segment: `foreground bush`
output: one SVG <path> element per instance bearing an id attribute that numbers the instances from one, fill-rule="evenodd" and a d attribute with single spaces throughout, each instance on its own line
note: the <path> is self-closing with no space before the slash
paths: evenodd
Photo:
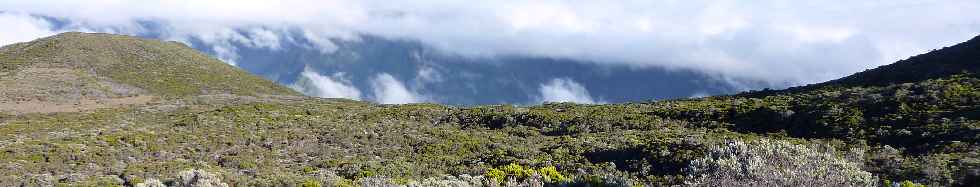
<path id="1" fill-rule="evenodd" d="M 229 185 L 225 183 L 216 175 L 203 170 L 192 169 L 180 172 L 177 180 L 173 181 L 171 186 L 180 187 L 228 187 Z M 138 187 L 162 187 L 166 186 L 164 183 L 156 179 L 150 179 L 142 183 L 135 185 Z"/>
<path id="2" fill-rule="evenodd" d="M 861 170 L 858 164 L 850 162 L 834 154 L 833 148 L 799 145 L 784 141 L 763 139 L 748 143 L 737 141 L 733 141 L 723 145 L 712 147 L 707 155 L 703 158 L 692 161 L 689 167 L 690 177 L 689 185 L 694 186 L 873 186 L 877 185 L 877 178 L 868 172 Z"/>

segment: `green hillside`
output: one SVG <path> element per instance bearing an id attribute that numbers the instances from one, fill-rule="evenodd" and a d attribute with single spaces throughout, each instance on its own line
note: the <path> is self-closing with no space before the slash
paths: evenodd
<path id="1" fill-rule="evenodd" d="M 16 77 L 20 71 L 38 67 L 51 68 L 63 68 L 77 74 L 90 74 L 94 78 L 144 89 L 146 93 L 166 97 L 177 97 L 210 94 L 263 95 L 297 95 L 294 91 L 231 66 L 177 42 L 165 42 L 118 35 L 78 33 L 72 32 L 41 39 L 32 42 L 15 44 L 3 47 L 0 52 L 0 78 Z"/>
<path id="2" fill-rule="evenodd" d="M 980 175 L 980 78 L 976 40 L 822 85 L 787 91 L 750 92 L 738 95 L 641 103 L 590 105 L 556 103 L 527 107 L 501 105 L 462 108 L 432 104 L 383 105 L 347 100 L 303 97 L 177 44 L 112 35 L 70 33 L 0 49 L 4 88 L 37 87 L 15 78 L 17 74 L 48 78 L 51 85 L 67 85 L 69 89 L 48 90 L 53 95 L 82 95 L 79 99 L 123 98 L 142 94 L 159 95 L 152 101 L 64 111 L 9 112 L 0 116 L 0 169 L 0 186 L 132 186 L 158 184 L 173 186 L 192 185 L 268 186 L 522 186 L 561 185 L 580 186 L 881 186 L 885 185 L 978 186 Z M 60 63 L 82 72 L 78 79 L 90 77 L 93 85 L 78 85 L 49 75 Z M 28 90 L 2 95 L 5 101 L 70 102 L 49 98 L 21 98 Z M 893 72 L 936 66 L 947 67 L 934 73 L 903 76 Z M 118 89 L 96 90 L 118 84 Z M 76 94 L 70 90 L 95 90 Z"/>
<path id="3" fill-rule="evenodd" d="M 836 84 L 844 86 L 857 86 L 868 85 L 881 86 L 890 84 L 916 82 L 932 79 L 944 78 L 954 74 L 959 74 L 964 73 L 973 74 L 980 73 L 980 39 L 980 35 L 970 40 L 951 47 L 947 47 L 924 54 L 905 59 L 892 64 L 879 67 L 826 83 L 824 84 Z"/>

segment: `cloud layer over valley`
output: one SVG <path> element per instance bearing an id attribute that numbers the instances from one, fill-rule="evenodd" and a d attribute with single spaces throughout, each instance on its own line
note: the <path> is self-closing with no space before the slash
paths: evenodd
<path id="1" fill-rule="evenodd" d="M 290 85 L 310 95 L 372 100 L 383 103 L 427 102 L 472 103 L 523 102 L 558 100 L 591 103 L 606 99 L 612 102 L 636 100 L 635 96 L 646 94 L 659 98 L 707 93 L 714 94 L 772 86 L 781 87 L 825 81 L 967 40 L 980 32 L 980 3 L 968 0 L 934 1 L 908 0 L 864 2 L 842 1 L 803 2 L 767 0 L 750 2 L 729 0 L 707 1 L 562 1 L 558 0 L 530 1 L 509 0 L 479 1 L 286 0 L 282 1 L 232 0 L 117 1 L 113 0 L 72 1 L 0 1 L 0 24 L 7 26 L 0 34 L 0 45 L 27 41 L 65 31 L 111 32 L 180 41 L 191 45 L 227 62 Z M 659 80 L 683 86 L 685 93 L 654 94 L 674 85 L 654 85 L 634 91 L 603 85 L 652 73 L 676 74 L 672 79 L 656 77 L 640 80 L 654 84 Z M 474 97 L 480 94 L 454 96 L 436 92 L 480 93 L 495 92 L 482 89 L 508 89 L 514 93 L 493 99 L 461 102 L 458 97 Z M 515 73 L 508 68 L 533 68 L 543 65 L 568 66 L 539 76 L 533 71 Z M 368 57 L 371 51 L 386 51 L 385 58 Z M 690 82 L 668 80 L 685 80 L 694 77 L 699 78 Z M 372 43 L 369 48 L 355 43 Z M 384 70 L 388 66 L 404 68 Z M 363 62 L 358 64 L 337 62 Z"/>

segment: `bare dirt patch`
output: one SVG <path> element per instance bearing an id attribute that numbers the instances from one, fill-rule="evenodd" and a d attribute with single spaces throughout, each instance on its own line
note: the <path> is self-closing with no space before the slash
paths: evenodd
<path id="1" fill-rule="evenodd" d="M 14 114 L 76 112 L 102 108 L 118 107 L 120 106 L 145 104 L 155 100 L 156 96 L 145 93 L 142 89 L 127 85 L 117 83 L 95 75 L 89 71 L 63 64 L 51 63 L 36 63 L 17 72 L 0 76 L 0 113 Z"/>
<path id="2" fill-rule="evenodd" d="M 136 105 L 147 104 L 158 98 L 156 96 L 138 96 L 118 98 L 98 99 L 100 100 L 88 99 L 82 99 L 75 103 L 52 102 L 46 101 L 27 101 L 5 102 L 0 102 L 0 112 L 8 113 L 16 115 L 34 113 L 48 113 L 71 112 L 77 112 L 105 108 L 110 108 L 131 105 Z"/>

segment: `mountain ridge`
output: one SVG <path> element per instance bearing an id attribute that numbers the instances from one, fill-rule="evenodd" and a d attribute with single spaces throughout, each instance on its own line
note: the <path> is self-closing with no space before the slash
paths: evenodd
<path id="1" fill-rule="evenodd" d="M 958 74 L 974 77 L 980 76 L 980 57 L 976 56 L 980 53 L 980 34 L 966 41 L 957 44 L 914 56 L 888 64 L 858 72 L 833 80 L 782 89 L 771 89 L 755 90 L 734 94 L 735 96 L 758 97 L 806 92 L 831 87 L 843 88 L 865 86 L 884 86 L 907 83 L 912 83 L 927 80 L 947 77 Z"/>
<path id="2" fill-rule="evenodd" d="M 856 73 L 839 79 L 833 80 L 822 84 L 835 84 L 845 86 L 863 86 L 867 85 L 876 86 L 912 82 L 916 82 L 924 80 L 944 77 L 955 74 L 969 74 L 976 75 L 980 70 L 980 50 L 980 34 L 964 42 L 951 46 L 931 51 L 927 53 L 918 55 L 886 65 Z"/>

